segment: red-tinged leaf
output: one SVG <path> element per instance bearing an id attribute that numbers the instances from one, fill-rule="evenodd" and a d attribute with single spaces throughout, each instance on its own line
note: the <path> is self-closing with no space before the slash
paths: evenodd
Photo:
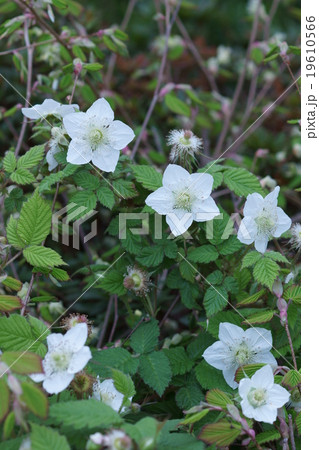
<path id="1" fill-rule="evenodd" d="M 1 398 L 0 405 L 0 422 L 5 418 L 9 411 L 10 393 L 9 389 L 6 382 L 4 378 L 0 378 L 0 400 Z"/>
<path id="2" fill-rule="evenodd" d="M 301 375 L 298 371 L 294 370 L 291 370 L 285 374 L 282 380 L 282 384 L 283 384 L 291 388 L 293 388 L 300 384 L 301 382 Z"/>
<path id="3" fill-rule="evenodd" d="M 46 418 L 48 413 L 48 400 L 45 394 L 40 388 L 33 384 L 26 382 L 22 382 L 21 385 L 23 393 L 20 398 L 30 411 L 36 415 L 41 418 Z"/>
<path id="4" fill-rule="evenodd" d="M 0 311 L 3 312 L 9 312 L 13 311 L 22 307 L 21 299 L 20 298 L 16 296 L 6 295 L 0 295 Z"/>
<path id="5" fill-rule="evenodd" d="M 256 364 L 252 364 L 243 366 L 237 369 L 235 376 L 235 381 L 238 382 L 242 379 L 245 378 L 249 377 L 250 379 L 254 374 L 254 373 L 265 365 L 266 364 L 258 363 Z"/>
<path id="6" fill-rule="evenodd" d="M 226 409 L 228 404 L 233 404 L 233 402 L 229 396 L 220 390 L 218 389 L 213 389 L 209 391 L 208 391 L 206 395 L 206 402 L 213 406 L 219 407 L 223 409 Z"/>
<path id="7" fill-rule="evenodd" d="M 4 352 L 0 357 L 1 361 L 5 362 L 10 368 L 13 372 L 24 375 L 36 373 L 43 373 L 42 361 L 40 357 L 36 354 L 31 352 L 26 352 L 24 353 L 16 351 L 18 352 Z"/>
<path id="8" fill-rule="evenodd" d="M 17 291 L 21 290 L 22 286 L 22 282 L 12 277 L 8 276 L 3 280 L 1 282 L 2 284 L 11 289 Z"/>
<path id="9" fill-rule="evenodd" d="M 200 433 L 199 438 L 208 444 L 215 444 L 220 447 L 224 447 L 228 446 L 235 441 L 241 432 L 241 427 L 238 423 L 232 422 L 225 420 L 220 420 L 222 421 L 205 426 Z"/>

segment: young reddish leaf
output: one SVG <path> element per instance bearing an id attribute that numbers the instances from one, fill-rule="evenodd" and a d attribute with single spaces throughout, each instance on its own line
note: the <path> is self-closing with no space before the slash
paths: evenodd
<path id="1" fill-rule="evenodd" d="M 6 295 L 0 295 L 0 311 L 3 312 L 9 312 L 13 311 L 22 307 L 21 299 L 20 298 L 16 296 Z"/>
<path id="2" fill-rule="evenodd" d="M 5 352 L 1 355 L 0 359 L 8 365 L 13 372 L 24 375 L 36 373 L 43 373 L 42 361 L 40 357 L 36 354 L 31 352 L 22 353 L 17 351 L 18 352 Z"/>

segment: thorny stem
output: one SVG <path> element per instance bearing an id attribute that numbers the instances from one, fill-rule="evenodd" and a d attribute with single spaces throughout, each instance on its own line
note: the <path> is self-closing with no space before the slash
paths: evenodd
<path id="1" fill-rule="evenodd" d="M 168 41 L 171 33 L 172 27 L 175 21 L 181 4 L 181 0 L 179 2 L 174 11 L 170 21 L 170 9 L 168 0 L 166 0 L 166 27 L 165 42 L 165 46 L 159 70 L 158 75 L 157 83 L 152 100 L 146 115 L 139 134 L 134 145 L 131 155 L 131 159 L 133 159 L 139 147 L 140 143 L 150 119 L 153 111 L 158 99 L 161 86 L 162 82 L 167 59 L 168 49 Z"/>
<path id="2" fill-rule="evenodd" d="M 291 450 L 296 450 L 296 448 L 294 436 L 294 432 L 293 428 L 292 417 L 290 413 L 288 416 L 289 427 L 289 431 L 291 446 Z"/>
<path id="3" fill-rule="evenodd" d="M 293 362 L 294 367 L 297 372 L 298 370 L 295 354 L 291 337 L 287 321 L 284 325 L 284 326 L 287 336 L 290 348 L 292 356 Z"/>
<path id="4" fill-rule="evenodd" d="M 234 95 L 230 110 L 227 115 L 220 135 L 216 147 L 215 156 L 217 157 L 220 155 L 222 147 L 228 131 L 231 121 L 233 115 L 235 110 L 241 93 L 245 78 L 247 66 L 250 56 L 251 47 L 256 37 L 258 27 L 259 15 L 261 0 L 258 0 L 258 6 L 257 6 L 254 18 L 248 46 L 244 63 L 244 66 L 241 73 L 236 86 Z"/>
<path id="5" fill-rule="evenodd" d="M 33 55 L 33 48 L 30 44 L 29 35 L 29 23 L 30 23 L 28 18 L 26 18 L 24 24 L 24 37 L 27 49 L 27 84 L 25 102 L 25 107 L 29 107 L 30 103 L 31 94 L 32 86 L 32 77 Z M 16 147 L 15 152 L 15 156 L 18 155 L 21 148 L 25 133 L 27 125 L 27 117 L 24 116 L 21 129 Z"/>

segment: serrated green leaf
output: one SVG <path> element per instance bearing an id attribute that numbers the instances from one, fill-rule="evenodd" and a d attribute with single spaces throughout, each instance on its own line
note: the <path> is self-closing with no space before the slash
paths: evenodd
<path id="1" fill-rule="evenodd" d="M 254 250 L 252 251 L 251 251 L 245 255 L 242 261 L 242 269 L 245 268 L 249 267 L 257 263 L 262 257 L 261 253 L 258 252 Z"/>
<path id="2" fill-rule="evenodd" d="M 272 319 L 274 315 L 274 311 L 270 310 L 265 310 L 263 311 L 259 311 L 247 317 L 245 321 L 243 321 L 244 324 L 253 325 L 266 323 L 272 320 Z"/>
<path id="3" fill-rule="evenodd" d="M 51 428 L 34 424 L 32 424 L 32 431 L 30 436 L 31 440 L 32 450 L 44 450 L 42 449 L 51 450 L 70 450 L 70 447 L 65 436 L 60 435 L 57 431 Z"/>
<path id="4" fill-rule="evenodd" d="M 179 270 L 183 278 L 188 281 L 192 283 L 193 283 L 198 272 L 197 271 L 196 266 L 195 264 L 191 264 L 188 262 L 189 261 L 184 259 L 180 262 L 179 266 Z"/>
<path id="5" fill-rule="evenodd" d="M 21 385 L 22 390 L 22 394 L 20 397 L 22 401 L 32 413 L 41 418 L 46 418 L 48 413 L 48 400 L 46 396 L 42 390 L 37 386 L 28 382 L 22 382 Z"/>
<path id="6" fill-rule="evenodd" d="M 147 354 L 141 355 L 139 369 L 139 373 L 145 383 L 152 388 L 157 392 L 159 396 L 162 396 L 171 379 L 172 375 L 168 359 L 163 352 L 157 351 Z"/>
<path id="7" fill-rule="evenodd" d="M 114 188 L 114 193 L 121 198 L 127 199 L 130 198 L 136 197 L 138 194 L 133 183 L 131 181 L 123 180 L 115 180 L 112 182 L 113 190 Z"/>
<path id="8" fill-rule="evenodd" d="M 254 375 L 256 371 L 262 368 L 265 364 L 261 363 L 257 363 L 255 364 L 251 364 L 243 366 L 237 369 L 235 376 L 235 381 L 239 383 L 240 380 L 244 378 L 250 378 Z"/>
<path id="9" fill-rule="evenodd" d="M 120 296 L 125 294 L 126 293 L 126 289 L 123 284 L 123 280 L 124 280 L 123 274 L 115 270 L 109 270 L 111 271 L 106 271 L 106 272 L 103 277 L 102 276 L 98 282 L 98 286 L 110 293 L 112 294 L 116 294 Z"/>
<path id="10" fill-rule="evenodd" d="M 137 257 L 137 261 L 141 263 L 143 266 L 148 267 L 154 267 L 158 265 L 163 261 L 164 257 L 164 250 L 162 246 L 156 245 L 157 246 L 143 248 L 141 252 L 139 257 Z"/>
<path id="11" fill-rule="evenodd" d="M 58 253 L 52 249 L 41 246 L 32 245 L 28 247 L 23 250 L 23 254 L 25 258 L 30 264 L 34 266 L 47 268 L 57 266 L 64 265 L 66 264 Z"/>
<path id="12" fill-rule="evenodd" d="M 271 430 L 270 430 L 257 434 L 256 437 L 256 441 L 261 445 L 271 441 L 277 440 L 282 438 L 281 437 L 280 432 L 275 429 Z"/>
<path id="13" fill-rule="evenodd" d="M 220 447 L 227 447 L 234 442 L 241 433 L 241 425 L 235 422 L 229 421 L 224 419 L 218 422 L 204 426 L 202 430 L 199 435 L 199 438 L 205 442 L 210 445 L 215 444 Z"/>
<path id="14" fill-rule="evenodd" d="M 4 295 L 0 294 L 0 311 L 3 312 L 9 312 L 13 311 L 22 307 L 21 299 L 19 297 L 10 295 Z"/>
<path id="15" fill-rule="evenodd" d="M 205 409 L 203 410 L 198 412 L 194 414 L 188 414 L 184 420 L 180 422 L 181 424 L 186 425 L 195 423 L 199 421 L 208 414 L 210 410 L 209 409 Z"/>
<path id="16" fill-rule="evenodd" d="M 289 262 L 285 256 L 278 252 L 273 251 L 269 251 L 265 253 L 265 257 L 272 259 L 273 261 L 280 262 L 284 263 L 289 264 Z"/>
<path id="17" fill-rule="evenodd" d="M 273 284 L 280 272 L 280 268 L 278 264 L 274 261 L 268 258 L 263 257 L 256 264 L 254 268 L 253 273 L 255 280 L 271 289 L 272 289 Z"/>
<path id="18" fill-rule="evenodd" d="M 97 350 L 93 351 L 93 357 L 89 363 L 90 368 L 98 375 L 102 377 L 111 376 L 111 372 L 107 368 L 114 368 L 119 370 L 125 373 L 132 375 L 136 373 L 138 366 L 138 359 L 133 357 L 128 351 L 120 347 L 115 348 L 111 348 L 98 351 Z"/>
<path id="19" fill-rule="evenodd" d="M 98 188 L 100 183 L 99 178 L 88 171 L 86 170 L 82 170 L 77 172 L 74 176 L 74 180 L 76 184 L 84 189 L 90 190 L 94 190 Z"/>
<path id="20" fill-rule="evenodd" d="M 256 302 L 260 299 L 261 296 L 265 294 L 265 290 L 263 289 L 256 293 L 238 302 L 236 306 L 244 306 L 252 304 Z"/>
<path id="21" fill-rule="evenodd" d="M 184 348 L 180 346 L 181 347 L 174 347 L 167 349 L 163 349 L 164 354 L 168 357 L 172 372 L 173 375 L 182 375 L 190 371 L 193 365 L 193 361 L 189 357 L 186 352 Z"/>
<path id="22" fill-rule="evenodd" d="M 44 156 L 45 145 L 43 144 L 33 147 L 28 151 L 21 157 L 19 159 L 17 164 L 17 168 L 20 169 L 20 168 L 27 169 L 31 168 L 35 166 L 42 160 L 43 160 Z"/>
<path id="23" fill-rule="evenodd" d="M 69 164 L 69 162 L 62 171 L 61 169 L 58 173 L 53 173 L 46 177 L 42 180 L 39 186 L 39 191 L 42 192 L 51 188 L 51 186 L 72 175 L 79 169 L 78 165 Z"/>
<path id="24" fill-rule="evenodd" d="M 6 172 L 11 173 L 15 170 L 16 166 L 16 159 L 14 153 L 14 152 L 9 151 L 5 156 L 3 160 L 3 166 Z"/>
<path id="25" fill-rule="evenodd" d="M 296 417 L 295 422 L 298 432 L 299 435 L 301 435 L 301 411 Z"/>
<path id="26" fill-rule="evenodd" d="M 109 406 L 100 401 L 93 399 L 87 400 L 79 400 L 53 404 L 50 408 L 50 416 L 56 423 L 60 423 L 64 427 L 70 427 L 76 430 L 80 430 L 84 428 L 91 429 L 102 428 L 100 427 L 106 428 L 112 425 L 120 425 L 122 421 L 121 417 Z"/>
<path id="27" fill-rule="evenodd" d="M 34 245 L 41 244 L 46 238 L 50 232 L 51 227 L 52 213 L 49 204 L 44 201 L 40 195 L 36 192 L 28 201 L 23 204 L 17 227 L 17 232 L 19 236 L 23 241 L 25 245 Z"/>
<path id="28" fill-rule="evenodd" d="M 96 192 L 97 197 L 100 203 L 104 205 L 106 207 L 110 209 L 112 209 L 115 203 L 115 199 L 114 194 L 111 189 L 105 186 L 101 186 L 103 187 L 98 188 Z"/>
<path id="29" fill-rule="evenodd" d="M 0 317 L 0 348 L 4 351 L 22 351 L 27 350 L 35 353 L 43 357 L 47 352 L 47 348 L 43 343 L 47 336 L 46 332 L 47 328 L 42 322 L 35 318 L 27 320 L 26 318 L 16 314 L 11 314 L 10 317 Z M 39 321 L 41 324 L 41 328 L 38 323 Z"/>
<path id="30" fill-rule="evenodd" d="M 28 170 L 24 168 L 18 168 L 10 175 L 10 179 L 15 183 L 23 185 L 26 185 L 36 181 L 36 180 L 33 174 Z"/>
<path id="31" fill-rule="evenodd" d="M 55 268 L 50 271 L 51 275 L 59 281 L 68 281 L 70 278 L 68 274 L 65 270 L 59 268 Z"/>
<path id="32" fill-rule="evenodd" d="M 158 323 L 156 320 L 151 320 L 150 322 L 144 323 L 140 325 L 137 329 L 132 335 L 130 341 L 130 345 L 135 352 L 140 354 L 147 353 L 153 351 L 157 347 L 158 343 L 158 338 L 160 333 Z"/>
<path id="33" fill-rule="evenodd" d="M 206 390 L 216 388 L 226 392 L 231 392 L 232 390 L 225 381 L 221 371 L 209 365 L 206 361 L 202 360 L 196 367 L 195 370 L 196 378 L 202 388 Z"/>
<path id="34" fill-rule="evenodd" d="M 99 63 L 86 63 L 84 65 L 83 63 L 83 67 L 87 70 L 92 71 L 97 71 L 103 68 L 103 65 Z"/>
<path id="35" fill-rule="evenodd" d="M 205 263 L 207 263 L 215 261 L 218 257 L 218 253 L 216 249 L 213 245 L 202 245 L 202 246 L 192 249 L 188 252 L 187 259 L 188 259 L 192 262 Z"/>
<path id="36" fill-rule="evenodd" d="M 156 169 L 151 166 L 141 165 L 130 165 L 131 168 L 135 176 L 137 181 L 142 184 L 142 186 L 149 190 L 154 191 L 162 186 L 162 174 L 156 171 Z"/>
<path id="37" fill-rule="evenodd" d="M 284 376 L 282 380 L 282 384 L 292 388 L 296 387 L 297 385 L 301 383 L 301 375 L 298 371 L 294 370 L 289 370 Z"/>
<path id="38" fill-rule="evenodd" d="M 177 405 L 183 410 L 189 409 L 204 400 L 204 396 L 198 384 L 193 382 L 194 383 L 188 383 L 183 387 L 178 390 L 175 397 Z"/>
<path id="39" fill-rule="evenodd" d="M 246 197 L 250 194 L 257 192 L 258 193 L 263 194 L 263 192 L 259 181 L 257 177 L 245 169 L 241 168 L 232 168 L 224 171 L 223 174 L 224 178 L 224 182 L 228 187 L 231 190 L 237 195 Z"/>
<path id="40" fill-rule="evenodd" d="M 232 254 L 236 252 L 242 248 L 242 243 L 238 240 L 237 236 L 232 235 L 227 239 L 223 241 L 222 244 L 219 244 L 217 249 L 220 254 L 225 256 L 228 255 Z"/>
<path id="41" fill-rule="evenodd" d="M 213 406 L 222 408 L 223 409 L 227 409 L 227 405 L 232 404 L 233 404 L 233 402 L 229 396 L 225 393 L 222 391 L 218 389 L 213 389 L 209 391 L 208 391 L 206 395 L 206 402 Z"/>
<path id="42" fill-rule="evenodd" d="M 29 374 L 39 373 L 43 373 L 42 362 L 40 358 L 37 354 L 30 352 L 26 352 L 21 354 L 20 352 L 7 352 L 7 351 L 0 355 L 0 360 L 4 362 L 9 366 L 10 366 L 10 370 L 16 373 L 24 375 Z"/>
<path id="43" fill-rule="evenodd" d="M 134 384 L 130 376 L 125 374 L 122 372 L 116 369 L 112 369 L 112 376 L 115 388 L 121 393 L 124 395 L 125 399 L 127 399 L 134 396 L 136 392 Z"/>
<path id="44" fill-rule="evenodd" d="M 173 112 L 177 114 L 185 116 L 190 117 L 191 113 L 191 109 L 189 105 L 188 105 L 183 101 L 178 98 L 175 93 L 169 92 L 171 93 L 166 94 L 165 97 L 165 103 L 168 108 Z"/>
<path id="45" fill-rule="evenodd" d="M 300 286 L 295 285 L 291 285 L 293 286 L 290 286 L 285 290 L 283 294 L 283 298 L 288 301 L 291 300 L 298 305 L 301 304 L 301 290 Z"/>
<path id="46" fill-rule="evenodd" d="M 213 287 L 209 287 L 205 293 L 204 300 L 203 304 L 206 311 L 207 316 L 209 317 L 220 311 L 227 306 L 228 302 L 228 295 L 226 289 L 221 286 L 216 287 L 218 288 Z"/>

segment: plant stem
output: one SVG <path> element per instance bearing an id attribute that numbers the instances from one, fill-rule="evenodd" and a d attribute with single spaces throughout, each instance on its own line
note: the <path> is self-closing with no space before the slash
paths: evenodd
<path id="1" fill-rule="evenodd" d="M 101 348 L 106 333 L 110 315 L 112 309 L 113 301 L 113 296 L 111 296 L 109 300 L 107 308 L 100 335 L 98 340 L 97 347 L 97 348 Z"/>
<path id="2" fill-rule="evenodd" d="M 287 336 L 290 348 L 292 356 L 293 362 L 294 367 L 297 372 L 298 370 L 295 354 L 291 337 L 287 321 L 284 325 L 284 326 Z"/>
<path id="3" fill-rule="evenodd" d="M 293 427 L 292 418 L 291 414 L 288 415 L 289 427 L 289 432 L 290 436 L 291 448 L 292 450 L 296 450 L 296 448 L 294 436 L 294 432 Z"/>
<path id="4" fill-rule="evenodd" d="M 23 316 L 25 315 L 25 311 L 28 303 L 33 286 L 35 279 L 35 273 L 32 273 L 31 279 L 29 285 L 25 298 L 23 302 L 23 305 L 21 311 L 21 316 Z"/>
<path id="5" fill-rule="evenodd" d="M 178 302 L 180 297 L 180 294 L 178 294 L 169 308 L 165 314 L 159 325 L 160 329 L 162 327 L 170 314 Z"/>
<path id="6" fill-rule="evenodd" d="M 113 341 L 113 339 L 117 324 L 118 320 L 118 299 L 117 295 L 114 295 L 114 320 L 110 335 L 108 341 L 109 342 Z"/>

